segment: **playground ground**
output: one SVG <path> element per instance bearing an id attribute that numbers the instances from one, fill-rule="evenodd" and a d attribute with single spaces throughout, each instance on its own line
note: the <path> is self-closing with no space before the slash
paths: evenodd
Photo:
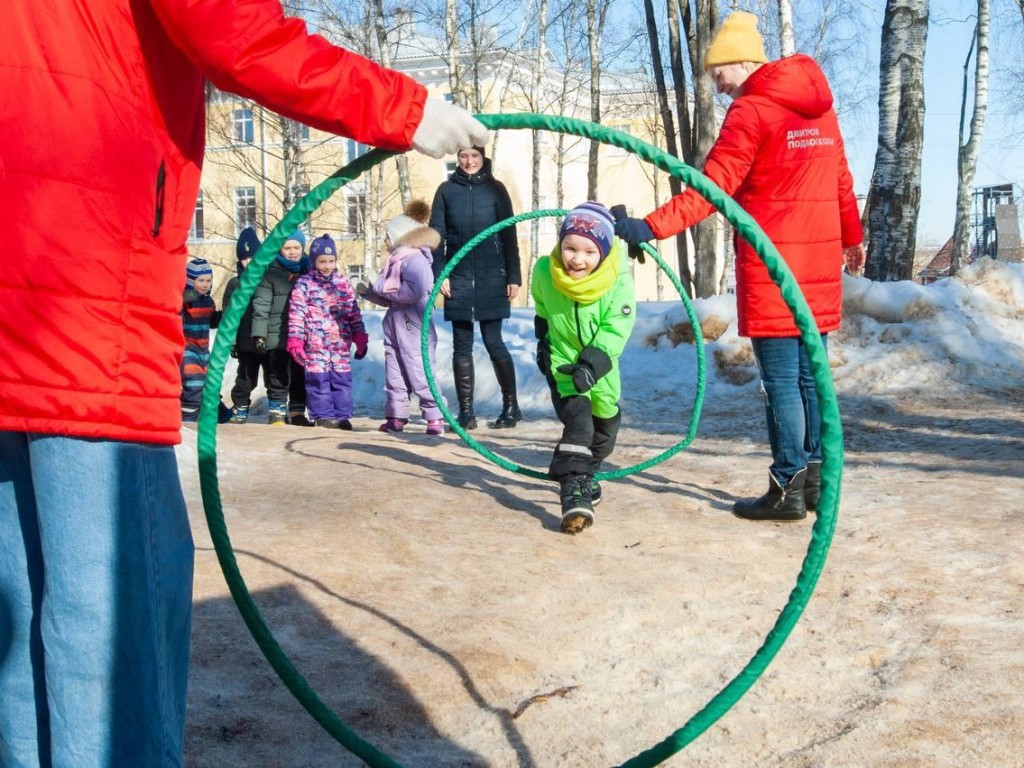
<path id="1" fill-rule="evenodd" d="M 750 524 L 729 514 L 734 499 L 764 491 L 768 459 L 760 402 L 747 389 L 730 401 L 708 400 L 698 439 L 689 449 L 644 473 L 607 484 L 595 527 L 574 538 L 560 534 L 554 486 L 507 472 L 481 458 L 454 435 L 380 435 L 374 418 L 356 418 L 354 433 L 252 424 L 218 429 L 221 494 L 240 568 L 267 622 L 302 674 L 352 730 L 406 767 L 587 768 L 620 764 L 680 727 L 750 660 L 785 604 L 809 542 L 813 518 L 794 524 Z M 846 449 L 841 506 L 834 542 L 815 594 L 789 640 L 753 689 L 701 737 L 664 766 L 929 766 L 1022 766 L 1024 665 L 1024 396 L 1013 394 L 948 402 L 841 393 Z M 194 633 L 185 758 L 193 768 L 361 766 L 297 704 L 259 652 L 232 602 L 205 527 L 195 463 L 196 432 L 187 430 L 178 452 L 197 545 Z M 542 468 L 559 429 L 536 411 L 514 431 L 477 430 L 474 435 L 501 456 Z M 614 458 L 622 465 L 643 461 L 676 441 L 686 425 L 629 423 Z"/>

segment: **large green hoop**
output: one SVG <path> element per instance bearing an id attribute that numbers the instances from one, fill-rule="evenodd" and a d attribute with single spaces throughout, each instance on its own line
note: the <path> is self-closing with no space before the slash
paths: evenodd
<path id="1" fill-rule="evenodd" d="M 472 448 L 481 455 L 510 472 L 544 480 L 550 479 L 547 473 L 527 468 L 498 455 L 474 439 L 453 417 L 435 381 L 431 367 L 429 349 L 429 334 L 434 305 L 443 283 L 462 259 L 477 245 L 498 232 L 519 222 L 549 216 L 564 216 L 570 211 L 563 209 L 545 209 L 515 215 L 488 227 L 471 239 L 453 255 L 439 275 L 426 303 L 421 326 L 421 352 L 428 385 L 449 426 Z M 667 274 L 679 293 L 693 330 L 697 362 L 697 383 L 694 400 L 686 434 L 680 442 L 652 458 L 634 465 L 595 474 L 597 480 L 621 478 L 650 468 L 667 459 L 689 446 L 696 437 L 706 384 L 706 370 L 705 351 L 700 323 L 694 307 L 675 272 L 650 245 L 644 244 L 644 249 Z"/>
<path id="2" fill-rule="evenodd" d="M 807 552 L 789 599 L 761 646 L 738 674 L 684 725 L 657 744 L 623 763 L 620 768 L 652 768 L 680 751 L 726 713 L 758 679 L 787 640 L 812 595 L 823 568 L 836 525 L 843 465 L 843 440 L 840 416 L 827 356 L 811 312 L 789 268 L 756 222 L 722 191 L 699 172 L 656 147 L 604 126 L 569 118 L 524 113 L 511 115 L 478 115 L 482 123 L 493 129 L 524 129 L 563 132 L 618 146 L 684 181 L 714 205 L 758 253 L 794 317 L 814 375 L 821 415 L 822 459 L 820 503 Z M 343 746 L 373 768 L 401 768 L 400 764 L 359 737 L 323 702 L 280 647 L 267 626 L 241 576 L 226 527 L 217 478 L 216 443 L 217 414 L 225 366 L 243 313 L 264 273 L 287 236 L 338 189 L 395 153 L 375 150 L 345 166 L 300 199 L 271 232 L 243 276 L 222 321 L 213 347 L 198 427 L 198 463 L 204 509 L 217 556 L 232 595 L 247 626 L 267 660 L 302 706 Z"/>

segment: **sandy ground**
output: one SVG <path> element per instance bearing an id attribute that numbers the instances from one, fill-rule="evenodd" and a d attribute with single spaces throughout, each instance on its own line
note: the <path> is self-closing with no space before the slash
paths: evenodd
<path id="1" fill-rule="evenodd" d="M 795 524 L 750 524 L 729 514 L 734 499 L 763 492 L 768 459 L 759 402 L 745 394 L 732 403 L 708 403 L 695 445 L 648 472 L 607 484 L 595 527 L 574 538 L 558 533 L 557 497 L 551 484 L 506 472 L 481 458 L 456 436 L 426 437 L 421 422 L 399 437 L 377 433 L 377 419 L 356 418 L 354 433 L 253 424 L 219 428 L 218 453 L 226 518 L 243 575 L 272 631 L 314 688 L 352 729 L 405 766 L 609 766 L 623 762 L 678 729 L 750 660 L 785 604 L 807 548 L 813 519 Z M 1020 397 L 942 404 L 842 396 L 847 463 L 836 537 L 817 590 L 789 641 L 753 689 L 715 725 L 665 766 L 1024 766 L 1024 414 Z M 187 738 L 188 766 L 346 766 L 362 764 L 322 730 L 291 696 L 259 652 L 230 599 L 203 517 L 195 460 L 195 431 L 187 431 L 179 453 L 197 546 L 194 637 Z M 473 433 L 496 453 L 533 468 L 545 467 L 558 425 L 544 414 L 532 413 L 516 430 Z M 614 458 L 620 466 L 645 460 L 678 440 L 686 424 L 649 424 L 628 420 Z"/>

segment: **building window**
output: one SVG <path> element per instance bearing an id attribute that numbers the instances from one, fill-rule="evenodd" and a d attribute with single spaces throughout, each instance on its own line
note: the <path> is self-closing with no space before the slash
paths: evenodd
<path id="1" fill-rule="evenodd" d="M 364 213 L 366 204 L 366 198 L 364 193 L 352 193 L 347 196 L 345 201 L 346 209 L 346 236 L 353 238 L 359 238 L 363 236 L 365 231 L 364 223 L 365 221 Z"/>
<path id="2" fill-rule="evenodd" d="M 257 218 L 256 195 L 255 187 L 239 187 L 235 189 L 235 211 L 236 237 L 246 227 L 255 227 Z"/>
<path id="3" fill-rule="evenodd" d="M 253 143 L 254 139 L 254 131 L 253 114 L 251 109 L 234 109 L 233 116 L 234 140 L 239 143 Z"/>
<path id="4" fill-rule="evenodd" d="M 361 282 L 365 282 L 365 270 L 363 265 L 347 265 L 345 268 L 348 279 L 354 286 Z"/>
<path id="5" fill-rule="evenodd" d="M 370 147 L 364 144 L 359 143 L 351 139 L 347 141 L 348 162 L 351 162 L 358 158 L 366 154 L 370 151 Z"/>
<path id="6" fill-rule="evenodd" d="M 299 136 L 301 141 L 310 141 L 310 130 L 309 126 L 305 125 L 300 125 Z"/>
<path id="7" fill-rule="evenodd" d="M 197 198 L 192 224 L 189 235 L 189 240 L 201 240 L 205 239 L 204 215 L 202 190 L 200 188 Z"/>
<path id="8" fill-rule="evenodd" d="M 453 103 L 453 94 L 449 92 L 443 95 L 444 102 Z"/>
<path id="9" fill-rule="evenodd" d="M 458 166 L 458 162 L 446 162 L 444 168 L 445 166 L 445 173 L 446 177 L 454 173 Z"/>

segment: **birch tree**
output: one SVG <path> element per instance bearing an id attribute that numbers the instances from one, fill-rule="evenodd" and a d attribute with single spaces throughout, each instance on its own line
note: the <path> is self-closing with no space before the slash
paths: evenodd
<path id="1" fill-rule="evenodd" d="M 908 280 L 912 277 L 915 251 L 917 222 L 920 206 L 921 162 L 924 133 L 924 64 L 929 8 L 928 0 L 887 0 L 881 40 L 878 143 L 866 214 L 868 234 L 868 257 L 865 273 L 870 279 L 882 281 Z"/>
<path id="2" fill-rule="evenodd" d="M 600 51 L 610 0 L 586 0 L 587 24 L 587 34 L 590 70 L 590 121 L 597 124 L 602 123 L 600 81 L 602 68 L 601 64 Z M 591 141 L 588 159 L 588 176 L 587 191 L 588 199 L 596 199 L 598 183 L 598 159 L 600 147 L 599 142 Z"/>
<path id="3" fill-rule="evenodd" d="M 777 0 L 777 4 L 779 21 L 779 32 L 780 50 L 783 57 L 789 56 L 795 54 L 795 39 L 793 21 L 792 5 L 791 0 Z"/>

